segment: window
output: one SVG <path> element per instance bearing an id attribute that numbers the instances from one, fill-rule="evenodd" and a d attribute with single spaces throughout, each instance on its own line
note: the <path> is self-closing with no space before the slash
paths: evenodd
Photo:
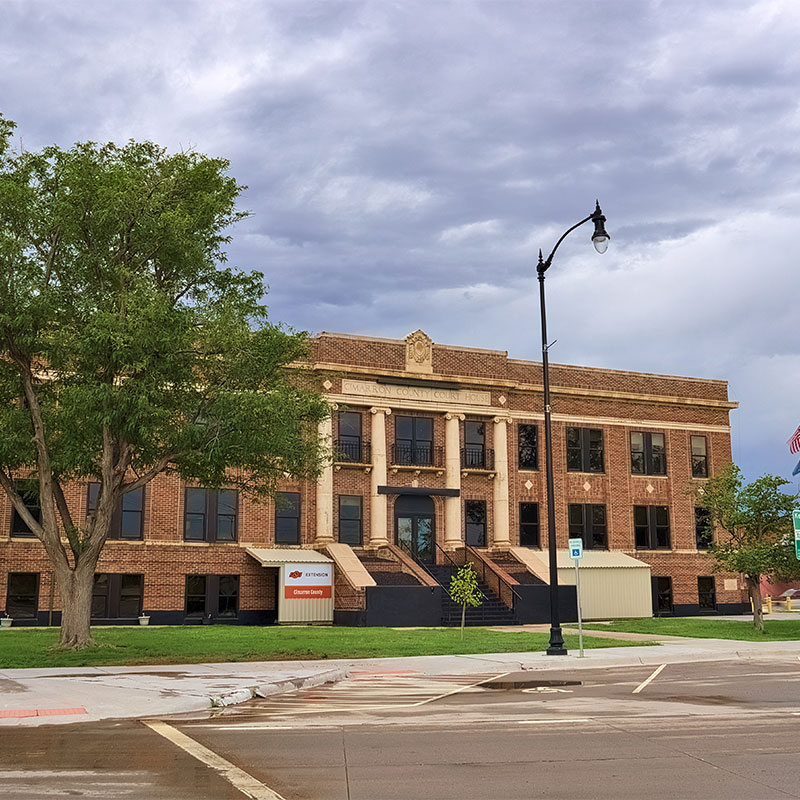
<path id="1" fill-rule="evenodd" d="M 468 420 L 464 422 L 465 446 L 462 455 L 462 466 L 482 469 L 486 467 L 485 428 L 485 423 L 478 421 Z"/>
<path id="2" fill-rule="evenodd" d="M 567 471 L 604 473 L 604 450 L 603 431 L 599 429 L 593 429 L 573 427 L 567 427 L 566 432 L 567 458 Z"/>
<path id="3" fill-rule="evenodd" d="M 275 513 L 275 542 L 285 544 L 300 544 L 300 493 L 279 492 Z"/>
<path id="4" fill-rule="evenodd" d="M 706 509 L 695 506 L 695 523 L 696 545 L 697 549 L 707 549 L 713 541 L 713 531 L 709 528 L 710 516 L 710 512 Z"/>
<path id="5" fill-rule="evenodd" d="M 365 455 L 362 451 L 362 414 L 358 412 L 339 412 L 338 417 L 338 438 L 336 443 L 337 455 L 337 460 L 361 463 L 365 462 Z"/>
<path id="6" fill-rule="evenodd" d="M 219 576 L 218 603 L 218 616 L 223 617 L 235 618 L 238 614 L 239 594 L 239 575 L 226 575 L 224 576 Z"/>
<path id="7" fill-rule="evenodd" d="M 540 547 L 539 503 L 531 502 L 520 502 L 519 509 L 520 546 L 527 547 Z"/>
<path id="8" fill-rule="evenodd" d="M 36 521 L 41 522 L 41 512 L 39 494 L 39 487 L 37 481 L 28 480 L 15 482 L 15 487 L 20 495 L 27 509 Z M 17 537 L 33 537 L 34 535 L 27 524 L 18 513 L 16 509 L 12 507 L 11 531 L 11 535 Z"/>
<path id="9" fill-rule="evenodd" d="M 184 523 L 184 539 L 188 541 L 230 542 L 237 541 L 238 491 L 233 489 L 222 489 L 216 490 L 197 487 L 186 487 L 185 492 Z"/>
<path id="10" fill-rule="evenodd" d="M 690 436 L 692 478 L 707 478 L 709 473 L 708 468 L 707 441 L 705 436 Z"/>
<path id="11" fill-rule="evenodd" d="M 672 578 L 663 576 L 653 576 L 651 580 L 653 603 L 653 610 L 654 616 L 661 616 L 672 615 L 673 609 Z"/>
<path id="12" fill-rule="evenodd" d="M 397 464 L 428 466 L 433 465 L 433 418 L 419 417 L 397 416 L 395 422 L 395 449 L 393 462 Z"/>
<path id="13" fill-rule="evenodd" d="M 669 510 L 667 506 L 634 506 L 634 520 L 635 546 L 639 549 L 670 549 L 670 541 Z"/>
<path id="14" fill-rule="evenodd" d="M 362 496 L 355 496 L 339 495 L 339 542 L 354 546 L 361 546 L 362 542 Z"/>
<path id="15" fill-rule="evenodd" d="M 666 458 L 665 437 L 664 433 L 631 432 L 630 436 L 631 450 L 631 470 L 632 474 L 666 475 Z"/>
<path id="16" fill-rule="evenodd" d="M 697 580 L 698 588 L 698 595 L 699 607 L 701 611 L 710 612 L 716 612 L 716 602 L 715 581 L 713 576 L 698 576 Z"/>
<path id="17" fill-rule="evenodd" d="M 569 538 L 581 538 L 586 549 L 607 549 L 607 533 L 606 506 L 602 504 L 568 504 Z"/>
<path id="18" fill-rule="evenodd" d="M 118 618 L 136 618 L 142 613 L 143 582 L 143 574 L 113 574 L 101 573 L 95 574 L 92 597 L 91 614 L 93 618 L 109 619 Z"/>
<path id="19" fill-rule="evenodd" d="M 7 592 L 5 610 L 10 617 L 16 619 L 37 618 L 38 604 L 39 573 L 8 573 Z"/>
<path id="20" fill-rule="evenodd" d="M 533 424 L 518 424 L 518 462 L 520 470 L 538 470 L 538 427 Z"/>
<path id="21" fill-rule="evenodd" d="M 143 533 L 144 503 L 144 487 L 124 494 L 119 505 L 113 513 L 109 538 L 114 539 L 141 540 Z M 87 516 L 93 516 L 97 509 L 97 502 L 100 486 L 99 482 L 89 482 L 87 492 Z"/>
<path id="22" fill-rule="evenodd" d="M 466 544 L 473 547 L 486 547 L 486 502 L 482 500 L 465 500 L 465 522 Z"/>
<path id="23" fill-rule="evenodd" d="M 233 619 L 238 616 L 239 604 L 239 591 L 240 577 L 236 575 L 186 575 L 185 602 L 185 617 L 190 618 L 201 618 L 207 616 Z"/>
<path id="24" fill-rule="evenodd" d="M 205 615 L 206 611 L 206 575 L 186 575 L 186 596 L 185 615 L 188 617 L 201 617 Z"/>

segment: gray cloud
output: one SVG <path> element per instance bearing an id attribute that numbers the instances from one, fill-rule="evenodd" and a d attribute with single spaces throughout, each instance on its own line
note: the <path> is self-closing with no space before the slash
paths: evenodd
<path id="1" fill-rule="evenodd" d="M 601 201 L 614 240 L 602 258 L 589 248 L 589 230 L 575 232 L 564 244 L 547 282 L 556 360 L 619 368 L 727 378 L 742 407 L 733 414 L 735 455 L 751 476 L 764 471 L 788 474 L 793 464 L 784 443 L 799 422 L 800 352 L 795 327 L 796 280 L 794 222 L 800 210 L 800 50 L 800 8 L 790 0 L 722 0 L 712 5 L 683 0 L 459 2 L 137 2 L 1 0 L 0 111 L 19 123 L 26 148 L 54 142 L 151 138 L 172 148 L 189 147 L 230 158 L 234 175 L 249 186 L 243 203 L 254 215 L 236 229 L 230 261 L 265 272 L 272 315 L 299 328 L 398 336 L 422 326 L 439 342 L 506 349 L 518 357 L 537 357 L 535 255 Z"/>

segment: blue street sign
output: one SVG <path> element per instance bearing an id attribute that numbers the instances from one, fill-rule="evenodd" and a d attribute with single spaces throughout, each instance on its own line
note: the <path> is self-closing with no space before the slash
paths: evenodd
<path id="1" fill-rule="evenodd" d="M 568 541 L 569 557 L 576 560 L 582 558 L 583 552 L 583 541 L 579 538 L 570 538 Z"/>

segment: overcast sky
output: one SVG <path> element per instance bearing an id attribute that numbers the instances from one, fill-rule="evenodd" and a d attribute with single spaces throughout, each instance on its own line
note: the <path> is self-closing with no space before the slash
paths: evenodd
<path id="1" fill-rule="evenodd" d="M 725 379 L 740 408 L 732 413 L 734 457 L 750 479 L 767 470 L 788 478 L 796 462 L 785 443 L 800 422 L 800 351 L 797 254 L 800 238 L 800 6 L 797 0 L 663 0 L 472 2 L 373 0 L 369 2 L 225 2 L 0 0 L 0 112 L 17 122 L 26 149 L 81 140 L 152 139 L 171 148 L 190 148 L 231 159 L 233 176 L 249 186 L 241 204 L 254 214 L 235 229 L 230 261 L 266 273 L 272 317 L 300 329 L 337 331 L 400 338 L 420 327 L 437 342 L 508 350 L 512 358 L 540 358 L 535 262 L 539 246 L 547 252 L 565 229 L 590 213 L 599 197 L 613 242 L 603 257 L 590 247 L 590 225 L 565 240 L 548 275 L 548 321 L 556 362 Z"/>

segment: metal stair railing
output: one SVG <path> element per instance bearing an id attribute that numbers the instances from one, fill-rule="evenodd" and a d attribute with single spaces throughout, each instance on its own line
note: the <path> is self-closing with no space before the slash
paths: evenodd
<path id="1" fill-rule="evenodd" d="M 494 592 L 511 611 L 515 611 L 515 600 L 522 600 L 521 596 L 508 581 L 503 578 L 493 567 L 484 556 L 472 547 L 465 544 L 463 549 L 465 562 L 468 561 L 475 568 L 481 582 Z"/>

